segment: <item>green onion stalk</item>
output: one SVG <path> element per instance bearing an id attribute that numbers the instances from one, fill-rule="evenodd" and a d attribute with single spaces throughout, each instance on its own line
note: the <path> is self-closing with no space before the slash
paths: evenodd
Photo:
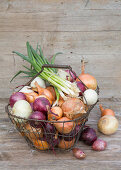
<path id="1" fill-rule="evenodd" d="M 27 44 L 26 42 L 28 56 L 26 56 L 18 52 L 14 51 L 12 52 L 14 53 L 21 57 L 22 59 L 28 61 L 26 62 L 30 63 L 31 67 L 29 68 L 25 66 L 22 66 L 27 70 L 21 70 L 15 74 L 11 81 L 17 76 L 22 73 L 27 75 L 23 77 L 32 77 L 36 75 L 37 73 L 41 71 L 43 65 L 46 64 L 54 64 L 55 59 L 58 54 L 63 54 L 61 53 L 56 53 L 52 58 L 50 63 L 44 56 L 40 46 L 38 44 L 36 50 L 33 49 L 31 45 L 30 45 L 28 41 Z M 79 90 L 75 82 L 71 83 L 70 81 L 64 79 L 58 75 L 57 70 L 56 68 L 44 68 L 43 72 L 39 75 L 41 78 L 47 81 L 52 85 L 54 86 L 57 98 L 57 102 L 59 99 L 59 95 L 60 95 L 66 100 L 67 96 L 66 98 L 65 94 L 70 97 L 78 97 L 79 93 Z"/>

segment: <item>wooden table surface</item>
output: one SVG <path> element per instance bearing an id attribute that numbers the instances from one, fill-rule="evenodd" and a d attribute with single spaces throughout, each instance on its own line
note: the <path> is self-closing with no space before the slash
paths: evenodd
<path id="1" fill-rule="evenodd" d="M 13 170 L 18 169 L 38 169 L 54 169 L 59 170 L 63 169 L 76 170 L 81 169 L 100 170 L 104 169 L 119 170 L 121 169 L 121 94 L 121 0 L 43 0 L 0 0 L 0 169 L 9 169 Z M 66 64 L 70 64 L 78 75 L 80 72 L 80 62 L 82 55 L 85 59 L 86 63 L 86 71 L 95 76 L 100 87 L 100 102 L 104 107 L 111 108 L 114 110 L 119 121 L 119 128 L 117 132 L 110 136 L 106 136 L 98 132 L 97 127 L 97 122 L 100 116 L 99 105 L 98 103 L 89 116 L 87 124 L 96 129 L 98 137 L 107 141 L 108 145 L 106 150 L 101 152 L 96 152 L 91 150 L 91 147 L 86 145 L 81 142 L 78 142 L 77 146 L 84 150 L 87 156 L 85 160 L 78 160 L 73 156 L 71 151 L 63 153 L 61 152 L 55 155 L 50 153 L 42 153 L 31 149 L 10 122 L 4 108 L 8 101 L 10 95 L 16 86 L 24 83 L 29 80 L 19 77 L 10 84 L 10 80 L 15 73 L 25 64 L 18 56 L 12 54 L 12 51 L 15 50 L 26 54 L 26 41 L 29 41 L 35 47 L 38 41 L 40 43 L 43 49 L 44 53 L 48 58 L 56 52 L 62 52 L 64 53 L 56 58 L 56 63 Z"/>

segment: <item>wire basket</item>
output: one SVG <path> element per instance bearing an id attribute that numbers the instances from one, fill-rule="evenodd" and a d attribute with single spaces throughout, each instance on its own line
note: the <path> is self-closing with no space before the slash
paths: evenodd
<path id="1" fill-rule="evenodd" d="M 52 151 L 59 150 L 69 150 L 73 148 L 75 146 L 79 139 L 81 133 L 88 118 L 90 112 L 96 104 L 92 105 L 87 107 L 86 112 L 87 113 L 83 114 L 77 118 L 67 121 L 55 121 L 43 120 L 27 119 L 16 116 L 11 113 L 11 109 L 10 104 L 6 104 L 8 105 L 5 108 L 5 109 L 8 114 L 8 116 L 13 124 L 14 124 L 16 128 L 25 139 L 30 146 L 36 149 L 41 150 L 54 150 Z M 74 75 L 75 74 L 70 66 L 66 65 L 50 65 L 45 64 L 44 66 L 43 64 L 41 71 L 34 76 L 31 80 L 24 85 L 25 86 L 30 85 L 30 84 L 34 79 L 35 78 L 41 74 L 45 67 L 52 68 L 54 68 L 69 69 L 71 74 L 72 71 Z M 57 130 L 54 125 L 56 124 L 59 123 L 62 128 L 62 130 L 61 132 L 57 131 Z M 67 133 L 67 131 L 65 134 L 65 130 L 66 126 L 70 126 L 71 128 L 71 132 Z M 47 131 L 45 127 L 46 124 L 46 127 L 48 123 L 48 126 L 52 126 L 52 130 L 51 131 Z M 40 125 L 38 129 L 38 126 L 32 126 L 32 122 L 37 125 Z M 99 95 L 99 87 L 97 87 L 96 91 Z M 83 83 L 76 75 L 75 76 Z M 86 85 L 85 86 L 87 89 Z"/>

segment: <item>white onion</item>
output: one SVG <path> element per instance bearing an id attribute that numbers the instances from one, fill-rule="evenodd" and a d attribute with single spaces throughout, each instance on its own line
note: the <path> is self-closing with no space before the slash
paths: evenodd
<path id="1" fill-rule="evenodd" d="M 31 82 L 30 86 L 34 88 L 36 87 L 35 84 L 35 80 L 37 82 L 40 87 L 45 88 L 46 88 L 45 81 L 39 77 L 37 77 Z"/>
<path id="2" fill-rule="evenodd" d="M 31 106 L 27 101 L 23 100 L 18 100 L 20 101 L 17 101 L 14 105 L 12 109 L 12 114 L 16 116 L 20 116 L 19 117 L 28 119 L 32 112 L 32 110 Z M 19 119 L 15 118 L 15 121 L 17 121 L 21 123 L 25 121 L 24 119 Z"/>
<path id="3" fill-rule="evenodd" d="M 32 93 L 33 91 L 33 89 L 32 91 L 30 86 L 25 86 L 18 92 L 27 93 Z"/>
<path id="4" fill-rule="evenodd" d="M 98 99 L 98 96 L 95 90 L 89 89 L 87 89 L 84 93 L 83 99 L 84 103 L 88 105 L 92 105 L 96 103 Z"/>

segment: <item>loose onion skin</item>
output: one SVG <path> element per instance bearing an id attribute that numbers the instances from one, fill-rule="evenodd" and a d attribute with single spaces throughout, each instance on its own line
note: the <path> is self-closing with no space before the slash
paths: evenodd
<path id="1" fill-rule="evenodd" d="M 92 146 L 92 149 L 96 151 L 101 151 L 105 150 L 107 146 L 107 142 L 103 140 L 99 139 L 98 139 L 95 141 L 94 142 Z"/>
<path id="2" fill-rule="evenodd" d="M 70 121 L 71 120 L 66 117 L 64 117 L 60 118 L 59 121 L 58 119 L 56 124 L 55 122 L 54 125 L 58 131 L 59 132 L 62 134 L 67 134 L 71 132 L 75 127 L 75 122 Z M 69 121 L 71 122 L 67 122 L 63 123 L 59 122 L 60 121 Z"/>
<path id="3" fill-rule="evenodd" d="M 96 78 L 91 75 L 87 73 L 88 74 L 84 73 L 84 68 L 85 70 L 84 66 L 85 68 L 84 64 L 84 60 L 82 60 L 81 71 L 82 72 L 78 77 L 76 80 L 76 81 L 80 81 L 81 80 L 87 87 L 91 89 L 96 90 L 97 86 L 97 80 L 95 79 Z"/>
<path id="4" fill-rule="evenodd" d="M 24 94 L 21 92 L 17 92 L 13 93 L 10 97 L 9 102 L 11 107 L 13 107 L 13 106 L 17 101 L 22 100 L 26 100 L 26 98 L 25 94 Z"/>
<path id="5" fill-rule="evenodd" d="M 109 109 L 104 109 L 101 104 L 99 105 L 101 112 L 101 117 L 107 115 L 115 116 L 115 114 L 113 110 Z"/>
<path id="6" fill-rule="evenodd" d="M 69 141 L 66 141 L 63 139 L 59 142 L 58 147 L 62 149 L 69 149 L 70 148 L 74 145 L 75 139 L 74 137 L 73 140 Z"/>
<path id="7" fill-rule="evenodd" d="M 119 124 L 117 119 L 113 116 L 109 115 L 104 115 L 106 116 L 101 117 L 98 122 L 98 127 L 99 131 L 106 135 L 110 135 L 116 132 L 118 128 L 118 126 Z"/>

